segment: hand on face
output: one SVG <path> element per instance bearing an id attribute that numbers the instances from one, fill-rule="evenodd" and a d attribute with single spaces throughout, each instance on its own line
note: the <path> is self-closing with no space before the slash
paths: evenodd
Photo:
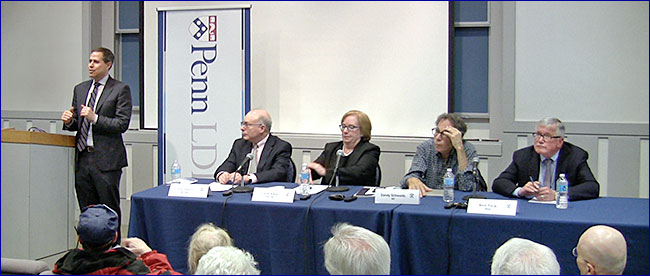
<path id="1" fill-rule="evenodd" d="M 452 126 L 448 126 L 441 130 L 441 134 L 449 138 L 453 146 L 456 150 L 460 150 L 463 149 L 462 133 L 459 130 Z"/>

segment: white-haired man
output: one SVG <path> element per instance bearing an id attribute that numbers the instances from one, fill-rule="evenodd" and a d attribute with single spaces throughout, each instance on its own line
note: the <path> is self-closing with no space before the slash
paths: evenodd
<path id="1" fill-rule="evenodd" d="M 216 246 L 208 251 L 199 261 L 195 274 L 198 275 L 259 275 L 261 271 L 257 269 L 257 263 L 251 254 L 238 248 L 231 246 Z"/>
<path id="2" fill-rule="evenodd" d="M 491 271 L 492 275 L 560 275 L 560 267 L 556 257 L 551 249 L 541 244 L 536 243 L 526 239 L 518 238 L 511 238 L 496 250 L 492 260 Z"/>
<path id="3" fill-rule="evenodd" d="M 364 228 L 350 225 L 346 223 L 342 223 L 334 226 L 331 230 L 333 236 L 328 240 L 324 246 L 325 269 L 332 275 L 386 275 L 390 274 L 390 266 L 391 260 L 389 247 L 385 240 L 377 234 Z"/>

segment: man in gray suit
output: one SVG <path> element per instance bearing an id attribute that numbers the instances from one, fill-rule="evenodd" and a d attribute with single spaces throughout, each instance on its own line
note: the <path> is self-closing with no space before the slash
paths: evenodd
<path id="1" fill-rule="evenodd" d="M 131 93 L 128 85 L 110 77 L 109 71 L 113 64 L 114 56 L 110 50 L 105 48 L 98 48 L 91 51 L 88 66 L 90 79 L 75 86 L 73 92 L 72 107 L 68 110 L 64 111 L 61 118 L 64 123 L 63 130 L 76 131 L 76 140 L 75 190 L 80 208 L 95 204 L 105 204 L 118 213 L 118 227 L 121 220 L 121 214 L 119 200 L 119 184 L 122 168 L 127 166 L 126 150 L 123 142 L 122 135 L 128 128 L 131 116 L 132 106 Z"/>

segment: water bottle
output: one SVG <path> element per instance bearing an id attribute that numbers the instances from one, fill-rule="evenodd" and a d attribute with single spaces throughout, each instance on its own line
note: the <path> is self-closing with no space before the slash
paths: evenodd
<path id="1" fill-rule="evenodd" d="M 309 195 L 310 190 L 309 177 L 309 170 L 306 163 L 303 163 L 301 168 L 300 177 L 299 181 L 300 185 L 299 191 L 301 195 Z"/>
<path id="2" fill-rule="evenodd" d="M 455 177 L 453 173 L 451 168 L 447 168 L 447 171 L 444 176 L 443 186 L 444 190 L 443 195 L 443 201 L 446 202 L 452 202 L 454 199 L 454 185 Z"/>
<path id="3" fill-rule="evenodd" d="M 568 206 L 568 182 L 565 176 L 565 174 L 559 174 L 559 177 L 556 182 L 557 195 L 556 200 L 556 208 L 561 209 L 566 209 Z"/>
<path id="4" fill-rule="evenodd" d="M 176 160 L 175 159 L 171 167 L 171 175 L 172 181 L 180 178 L 181 176 L 181 168 L 179 162 Z"/>

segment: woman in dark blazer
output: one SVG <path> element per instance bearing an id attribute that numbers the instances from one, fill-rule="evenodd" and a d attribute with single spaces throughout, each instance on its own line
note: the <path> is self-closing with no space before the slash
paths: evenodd
<path id="1" fill-rule="evenodd" d="M 370 120 L 366 114 L 360 111 L 352 110 L 344 114 L 342 118 L 340 127 L 342 135 L 342 141 L 337 142 L 327 143 L 322 153 L 315 161 L 308 164 L 308 166 L 311 170 L 312 179 L 316 179 L 323 178 L 321 184 L 329 184 L 332 178 L 337 158 L 337 151 L 342 150 L 343 155 L 340 158 L 337 174 L 339 178 L 339 185 L 377 186 L 376 179 L 376 175 L 380 150 L 378 146 L 370 143 L 372 126 Z M 333 180 L 331 185 L 336 185 Z"/>

